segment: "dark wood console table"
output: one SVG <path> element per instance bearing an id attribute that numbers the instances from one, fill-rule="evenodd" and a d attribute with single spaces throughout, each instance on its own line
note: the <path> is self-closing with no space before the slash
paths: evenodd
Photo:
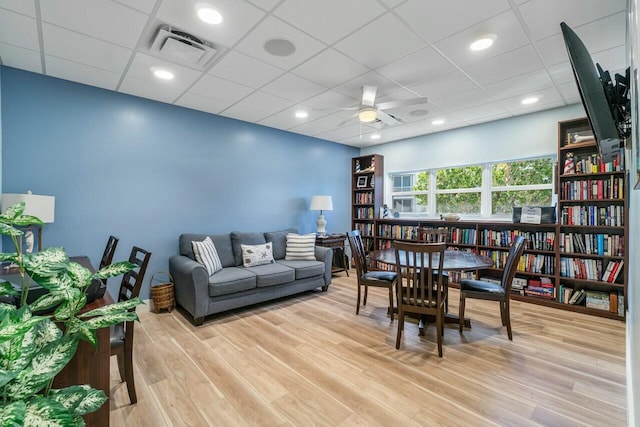
<path id="1" fill-rule="evenodd" d="M 349 276 L 348 268 L 349 266 L 349 262 L 345 252 L 345 244 L 346 234 L 329 234 L 331 235 L 317 236 L 316 239 L 316 245 L 324 247 L 328 247 L 333 249 L 332 275 L 344 271 Z"/>

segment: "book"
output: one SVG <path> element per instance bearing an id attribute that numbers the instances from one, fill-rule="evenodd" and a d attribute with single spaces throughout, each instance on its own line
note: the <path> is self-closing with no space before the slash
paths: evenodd
<path id="1" fill-rule="evenodd" d="M 575 290 L 571 296 L 568 302 L 570 304 L 576 304 L 579 298 L 584 292 L 583 288 L 578 290 Z"/>
<path id="2" fill-rule="evenodd" d="M 620 260 L 621 261 L 616 262 L 614 266 L 614 269 L 609 276 L 607 280 L 607 281 L 611 283 L 615 283 L 616 280 L 622 269 L 624 261 Z"/>

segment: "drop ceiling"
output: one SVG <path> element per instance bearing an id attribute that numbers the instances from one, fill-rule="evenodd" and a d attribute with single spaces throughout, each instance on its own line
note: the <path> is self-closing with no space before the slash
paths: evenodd
<path id="1" fill-rule="evenodd" d="M 559 27 L 563 20 L 578 33 L 594 59 L 611 72 L 623 72 L 627 65 L 626 32 L 626 0 L 184 0 L 0 0 L 0 64 L 20 69 L 358 147 L 366 146 L 501 119 L 580 102 Z M 204 66 L 177 60 L 149 49 L 160 25 L 191 34 L 215 47 L 215 57 Z M 429 103 L 386 111 L 405 123 L 384 128 L 347 120 L 354 112 L 340 109 L 359 106 L 362 85 L 378 86 L 376 102 L 428 97 Z M 271 38 L 291 41 L 296 49 L 290 56 L 275 56 L 263 48 Z M 222 24 L 208 25 L 197 17 L 196 8 L 204 2 L 222 14 Z M 468 49 L 472 41 L 485 34 L 496 35 L 491 48 L 479 52 Z M 154 66 L 169 70 L 176 76 L 171 80 L 160 80 L 151 73 Z M 523 106 L 522 99 L 535 96 L 539 102 Z M 307 118 L 295 117 L 297 111 L 307 111 Z M 437 119 L 445 121 L 440 126 L 432 123 Z"/>

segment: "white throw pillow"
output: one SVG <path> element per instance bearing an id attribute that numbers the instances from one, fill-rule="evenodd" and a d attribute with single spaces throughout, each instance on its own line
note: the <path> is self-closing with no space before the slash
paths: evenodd
<path id="1" fill-rule="evenodd" d="M 316 260 L 315 253 L 315 244 L 316 234 L 313 233 L 302 235 L 291 233 L 287 234 L 286 253 L 285 260 Z"/>
<path id="2" fill-rule="evenodd" d="M 192 241 L 192 246 L 196 260 L 196 261 L 205 266 L 206 270 L 210 276 L 219 271 L 223 268 L 219 257 L 212 240 L 207 236 L 204 241 L 200 242 L 196 241 Z"/>
<path id="3" fill-rule="evenodd" d="M 275 262 L 273 256 L 272 243 L 270 242 L 259 245 L 247 245 L 241 244 L 243 263 L 243 267 L 252 267 L 267 264 L 271 264 Z"/>

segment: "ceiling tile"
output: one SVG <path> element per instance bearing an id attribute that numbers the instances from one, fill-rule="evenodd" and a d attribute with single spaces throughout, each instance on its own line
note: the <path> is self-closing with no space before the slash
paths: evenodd
<path id="1" fill-rule="evenodd" d="M 0 14 L 0 42 L 35 51 L 40 51 L 38 37 L 36 20 L 32 18 L 9 11 L 2 11 Z"/>
<path id="2" fill-rule="evenodd" d="M 565 61 L 565 62 L 548 67 L 550 75 L 555 84 L 560 84 L 570 82 L 575 85 L 575 78 L 569 60 Z"/>
<path id="3" fill-rule="evenodd" d="M 579 26 L 605 16 L 626 10 L 626 0 L 565 0 L 559 1 L 537 0 L 532 0 L 518 7 L 525 22 L 534 41 L 537 41 L 561 33 L 560 22 L 565 22 L 574 30 Z M 550 15 L 554 19 L 549 19 Z"/>
<path id="4" fill-rule="evenodd" d="M 281 2 L 281 0 L 246 0 L 251 3 L 252 3 L 258 7 L 268 11 L 272 10 L 277 4 Z"/>
<path id="5" fill-rule="evenodd" d="M 45 60 L 47 75 L 88 85 L 102 88 L 110 90 L 115 90 L 120 80 L 121 74 L 108 71 L 81 64 L 56 57 L 46 55 Z"/>
<path id="6" fill-rule="evenodd" d="M 441 113 L 441 110 L 431 103 L 426 103 L 424 104 L 415 104 L 410 106 L 387 109 L 383 110 L 407 123 L 423 120 L 427 117 Z M 385 102 L 413 99 L 418 97 L 416 94 L 406 89 L 402 89 L 378 98 L 376 102 L 378 104 Z"/>
<path id="7" fill-rule="evenodd" d="M 532 45 L 528 45 L 518 49 L 489 59 L 479 63 L 468 66 L 463 70 L 472 78 L 481 85 L 488 85 L 503 80 L 526 74 L 543 68 L 543 64 L 538 57 Z"/>
<path id="8" fill-rule="evenodd" d="M 16 0 L 0 0 L 0 8 L 6 9 L 35 18 L 36 17 L 35 12 L 34 1 Z"/>
<path id="9" fill-rule="evenodd" d="M 325 48 L 326 46 L 293 27 L 274 17 L 268 17 L 258 25 L 259 26 L 237 45 L 237 49 L 242 52 L 275 66 L 284 69 L 290 69 L 301 63 Z M 264 50 L 265 43 L 272 39 L 284 39 L 290 41 L 295 45 L 296 49 L 294 53 L 288 56 L 275 56 L 268 53 Z"/>
<path id="10" fill-rule="evenodd" d="M 425 96 L 431 99 L 441 98 L 447 95 L 451 95 L 476 88 L 478 86 L 462 73 L 456 70 L 446 74 L 409 87 L 413 91 L 417 93 L 421 96 Z"/>
<path id="11" fill-rule="evenodd" d="M 258 122 L 258 121 L 283 110 L 292 105 L 290 101 L 278 97 L 273 95 L 262 92 L 254 92 L 229 108 L 224 110 L 221 114 L 225 116 L 230 117 Z"/>
<path id="12" fill-rule="evenodd" d="M 534 90 L 530 91 L 525 94 L 504 99 L 500 101 L 501 105 L 511 112 L 526 111 L 533 111 L 533 109 L 546 105 L 554 103 L 562 102 L 562 99 L 558 91 L 555 87 L 549 87 L 549 88 L 538 90 Z M 528 97 L 536 97 L 539 99 L 537 103 L 526 105 L 521 104 L 521 100 Z"/>
<path id="13" fill-rule="evenodd" d="M 261 88 L 261 91 L 287 99 L 293 102 L 299 102 L 314 96 L 328 89 L 303 78 L 290 73 L 288 73 L 278 78 Z"/>
<path id="14" fill-rule="evenodd" d="M 454 66 L 438 52 L 429 46 L 381 67 L 375 70 L 389 79 L 403 85 L 407 86 L 445 74 L 453 70 Z"/>
<path id="15" fill-rule="evenodd" d="M 273 115 L 259 122 L 260 124 L 285 130 L 302 124 L 307 123 L 329 114 L 329 111 L 323 111 L 313 110 L 304 105 L 296 105 Z M 308 117 L 304 118 L 298 118 L 294 116 L 297 111 L 304 111 L 308 113 Z"/>
<path id="16" fill-rule="evenodd" d="M 150 14 L 155 6 L 156 0 L 113 0 L 124 5 L 134 8 L 147 14 Z"/>
<path id="17" fill-rule="evenodd" d="M 535 104 L 527 106 L 519 106 L 522 108 L 516 108 L 512 110 L 509 110 L 512 115 L 520 115 L 533 113 L 533 112 L 546 110 L 561 107 L 566 105 L 564 101 L 561 100 L 557 101 L 544 104 Z"/>
<path id="18" fill-rule="evenodd" d="M 578 88 L 575 82 L 571 82 L 558 85 L 557 88 L 563 100 L 568 104 L 581 103 L 581 98 L 579 93 Z"/>
<path id="19" fill-rule="evenodd" d="M 213 76 L 205 75 L 190 88 L 189 92 L 217 100 L 229 103 L 234 103 L 238 101 L 253 92 L 251 88 L 227 81 Z"/>
<path id="20" fill-rule="evenodd" d="M 501 113 L 493 115 L 483 117 L 476 119 L 469 120 L 466 122 L 470 125 L 474 125 L 507 118 L 513 117 L 513 114 L 512 114 L 508 112 L 504 112 L 506 113 Z"/>
<path id="21" fill-rule="evenodd" d="M 81 34 L 48 24 L 44 23 L 42 26 L 45 54 L 53 56 L 101 69 L 118 73 L 122 73 L 130 58 L 132 51 L 128 49 Z"/>
<path id="22" fill-rule="evenodd" d="M 224 109 L 230 106 L 231 102 L 204 96 L 191 92 L 187 92 L 180 97 L 175 103 L 177 105 L 214 114 L 217 114 Z"/>
<path id="23" fill-rule="evenodd" d="M 129 48 L 135 47 L 149 16 L 118 3 L 98 0 L 58 0 L 54 2 L 48 1 L 40 2 L 42 20 L 56 25 L 76 31 Z"/>
<path id="24" fill-rule="evenodd" d="M 520 95 L 533 91 L 549 88 L 554 85 L 548 72 L 544 68 L 536 71 L 512 78 L 503 80 L 485 87 L 485 88 L 494 99 L 498 100 Z"/>
<path id="25" fill-rule="evenodd" d="M 382 1 L 387 7 L 391 8 L 395 7 L 401 3 L 405 1 L 406 0 L 382 0 Z"/>
<path id="26" fill-rule="evenodd" d="M 327 49 L 292 70 L 292 72 L 307 79 L 329 88 L 336 86 L 367 72 L 369 69 L 339 52 L 332 49 Z"/>
<path id="27" fill-rule="evenodd" d="M 411 0 L 394 9 L 411 28 L 429 42 L 434 43 L 462 30 L 485 20 L 509 9 L 509 4 L 507 0 L 487 0 L 479 1 L 457 0 L 447 0 L 444 8 L 442 0 Z"/>
<path id="28" fill-rule="evenodd" d="M 265 16 L 265 12 L 243 1 L 233 0 L 208 0 L 204 2 L 200 0 L 164 0 L 157 13 L 158 19 L 181 30 L 186 31 L 215 44 L 221 44 L 227 47 L 233 46 L 243 37 Z M 217 25 L 210 25 L 200 20 L 196 14 L 197 6 L 203 3 L 210 5 L 222 15 L 224 21 Z"/>
<path id="29" fill-rule="evenodd" d="M 118 91 L 124 93 L 161 102 L 168 103 L 172 103 L 183 91 L 172 86 L 164 86 L 158 83 L 140 80 L 127 76 L 124 79 L 120 85 Z"/>
<path id="30" fill-rule="evenodd" d="M 474 120 L 489 117 L 504 114 L 508 111 L 498 103 L 490 103 L 481 105 L 470 108 L 457 111 L 452 115 L 459 120 L 466 121 Z"/>
<path id="31" fill-rule="evenodd" d="M 391 92 L 393 92 L 401 88 L 401 87 L 375 72 L 370 72 L 357 77 L 334 88 L 337 91 L 349 97 L 356 99 L 360 101 L 362 97 L 362 86 L 367 85 L 376 86 L 377 90 L 376 97 L 380 97 Z"/>
<path id="32" fill-rule="evenodd" d="M 344 139 L 365 134 L 372 132 L 372 128 L 360 123 L 355 123 L 335 129 L 314 136 L 331 141 L 337 140 Z"/>
<path id="33" fill-rule="evenodd" d="M 466 29 L 435 44 L 435 47 L 441 51 L 448 58 L 461 67 L 476 63 L 523 46 L 529 44 L 529 40 L 513 11 L 507 11 L 485 21 L 479 24 Z M 479 51 L 472 51 L 469 47 L 472 42 L 476 40 L 479 36 L 491 34 L 496 36 L 495 42 L 490 48 Z"/>
<path id="34" fill-rule="evenodd" d="M 11 45 L 3 43 L 0 43 L 0 59 L 3 65 L 11 67 L 25 70 L 37 73 L 43 73 L 40 53 L 36 51 L 21 48 Z"/>
<path id="35" fill-rule="evenodd" d="M 434 98 L 433 101 L 440 108 L 448 112 L 452 112 L 475 106 L 489 103 L 493 101 L 493 100 L 485 91 L 478 88 L 476 88 L 463 92 L 457 94 L 444 96 L 439 98 Z"/>
<path id="36" fill-rule="evenodd" d="M 230 51 L 217 63 L 210 69 L 209 74 L 256 89 L 260 87 L 284 73 L 284 71 L 271 65 L 251 57 L 235 51 Z"/>
<path id="37" fill-rule="evenodd" d="M 354 114 L 351 112 L 340 111 L 318 119 L 289 129 L 290 131 L 307 135 L 314 136 L 326 131 L 335 129 L 351 115 Z"/>
<path id="38" fill-rule="evenodd" d="M 358 100 L 351 98 L 332 90 L 329 90 L 320 94 L 305 100 L 303 104 L 315 109 L 331 111 L 335 111 L 341 108 L 346 108 L 360 105 Z"/>
<path id="39" fill-rule="evenodd" d="M 287 0 L 275 10 L 274 14 L 299 29 L 328 44 L 332 44 L 341 39 L 382 14 L 387 10 L 377 3 L 369 0 L 329 0 L 305 2 L 296 0 Z"/>
<path id="40" fill-rule="evenodd" d="M 346 38 L 335 44 L 335 48 L 359 62 L 372 68 L 378 67 L 423 48 L 425 44 L 421 39 L 403 25 L 394 15 L 387 13 Z"/>

